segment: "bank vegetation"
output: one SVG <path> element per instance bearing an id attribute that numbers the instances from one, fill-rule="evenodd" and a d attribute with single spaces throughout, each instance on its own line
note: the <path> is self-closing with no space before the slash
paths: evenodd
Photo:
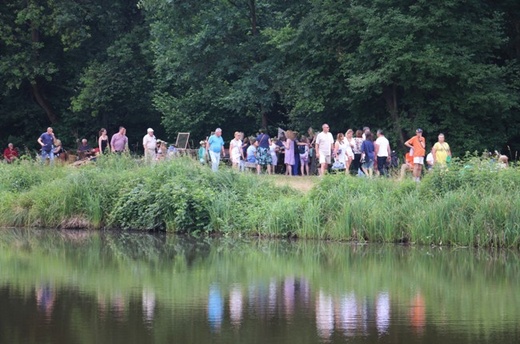
<path id="1" fill-rule="evenodd" d="M 287 237 L 345 241 L 405 243 L 411 244 L 489 247 L 520 247 L 520 169 L 516 167 L 502 168 L 491 160 L 472 157 L 453 162 L 449 169 L 437 169 L 425 175 L 421 183 L 415 183 L 411 179 L 400 181 L 394 178 L 367 179 L 343 175 L 330 175 L 317 181 L 311 191 L 305 192 L 273 182 L 273 177 L 239 173 L 223 167 L 218 174 L 188 158 L 180 158 L 150 166 L 129 156 L 103 156 L 96 162 L 80 168 L 68 166 L 43 166 L 32 161 L 21 161 L 13 165 L 1 164 L 0 197 L 0 227 L 19 227 L 105 229 L 159 231 L 205 235 Z"/>

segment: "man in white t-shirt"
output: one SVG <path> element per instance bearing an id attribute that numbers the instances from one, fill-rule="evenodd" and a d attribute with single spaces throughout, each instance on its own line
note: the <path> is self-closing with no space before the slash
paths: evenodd
<path id="1" fill-rule="evenodd" d="M 320 175 L 323 176 L 327 170 L 328 166 L 331 162 L 331 156 L 332 146 L 334 142 L 333 135 L 329 132 L 329 128 L 328 124 L 323 124 L 322 128 L 322 132 L 317 135 L 315 143 L 316 156 L 318 159 L 321 166 L 320 171 Z"/>
<path id="2" fill-rule="evenodd" d="M 391 159 L 391 151 L 390 144 L 388 140 L 384 135 L 382 130 L 378 128 L 377 133 L 377 138 L 375 142 L 375 153 L 377 157 L 377 166 L 380 176 L 388 176 L 388 166 Z"/>

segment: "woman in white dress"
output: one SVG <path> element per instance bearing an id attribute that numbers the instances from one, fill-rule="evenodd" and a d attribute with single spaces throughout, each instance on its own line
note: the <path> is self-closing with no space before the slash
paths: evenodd
<path id="1" fill-rule="evenodd" d="M 353 131 L 352 129 L 348 129 L 345 135 L 345 139 L 347 143 L 347 147 L 346 152 L 347 155 L 346 170 L 349 171 L 353 160 L 355 159 L 355 154 L 354 150 L 356 147 L 356 143 L 353 137 Z"/>
<path id="2" fill-rule="evenodd" d="M 242 141 L 240 140 L 240 136 L 241 136 L 240 132 L 235 132 L 234 135 L 234 139 L 230 141 L 229 150 L 233 168 L 237 169 L 238 170 L 240 166 L 240 162 L 242 155 Z"/>
<path id="3" fill-rule="evenodd" d="M 345 168 L 345 173 L 348 174 L 347 162 L 349 158 L 347 154 L 347 148 L 350 148 L 348 143 L 345 139 L 344 134 L 343 133 L 339 133 L 338 132 L 336 141 L 334 147 L 334 154 L 335 160 L 341 162 Z"/>

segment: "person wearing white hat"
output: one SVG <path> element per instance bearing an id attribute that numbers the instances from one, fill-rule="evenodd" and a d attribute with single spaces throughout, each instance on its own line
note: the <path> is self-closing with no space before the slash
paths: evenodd
<path id="1" fill-rule="evenodd" d="M 143 145 L 145 157 L 145 161 L 148 162 L 152 162 L 155 160 L 156 156 L 156 151 L 157 141 L 155 136 L 154 135 L 154 131 L 151 127 L 147 129 L 147 133 L 143 138 Z"/>

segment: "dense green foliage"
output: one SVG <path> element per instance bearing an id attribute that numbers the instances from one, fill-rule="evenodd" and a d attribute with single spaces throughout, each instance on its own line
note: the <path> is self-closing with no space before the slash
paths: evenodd
<path id="1" fill-rule="evenodd" d="M 520 247 L 520 170 L 516 167 L 502 169 L 490 160 L 473 157 L 463 162 L 454 162 L 449 170 L 436 170 L 428 174 L 420 184 L 407 180 L 401 182 L 391 179 L 370 179 L 333 175 L 325 177 L 307 194 L 287 187 L 276 187 L 268 177 L 237 173 L 224 167 L 218 174 L 188 158 L 180 158 L 150 166 L 126 156 L 104 156 L 96 163 L 79 169 L 68 166 L 44 166 L 27 161 L 11 165 L 1 165 L 0 197 L 4 200 L 0 206 L 0 226 L 82 228 L 112 228 L 146 230 L 163 230 L 180 233 L 217 233 L 249 236 L 290 237 L 379 242 L 399 242 L 440 245 Z"/>
<path id="2" fill-rule="evenodd" d="M 67 148 L 75 148 L 76 140 L 85 137 L 93 140 L 102 125 L 114 133 L 119 125 L 127 126 L 132 149 L 138 149 L 139 139 L 151 125 L 159 137 L 173 140 L 178 132 L 191 132 L 195 143 L 217 126 L 224 127 L 227 140 L 235 129 L 251 134 L 261 126 L 291 128 L 303 131 L 309 126 L 317 127 L 324 121 L 330 122 L 333 132 L 366 125 L 387 129 L 389 139 L 401 150 L 403 141 L 419 126 L 423 128 L 429 143 L 434 143 L 437 132 L 444 132 L 455 153 L 461 155 L 466 151 L 496 149 L 514 155 L 520 148 L 520 76 L 520 4 L 513 0 L 448 0 L 444 1 L 388 0 L 335 1 L 327 0 L 286 1 L 228 0 L 195 1 L 173 0 L 89 0 L 78 2 L 62 0 L 28 1 L 10 0 L 0 3 L 0 116 L 2 123 L 0 136 L 20 147 L 37 148 L 35 139 L 50 123 Z"/>

